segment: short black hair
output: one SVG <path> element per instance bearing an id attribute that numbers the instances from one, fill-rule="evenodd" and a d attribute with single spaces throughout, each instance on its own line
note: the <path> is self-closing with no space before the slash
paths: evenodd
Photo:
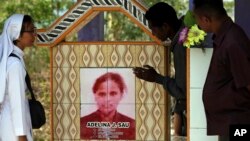
<path id="1" fill-rule="evenodd" d="M 149 21 L 151 21 L 153 27 L 154 26 L 159 27 L 163 25 L 165 23 L 169 24 L 169 25 L 175 29 L 178 28 L 180 22 L 177 16 L 176 12 L 174 8 L 168 4 L 163 2 L 158 2 L 160 3 L 157 3 L 151 7 L 146 11 L 145 18 Z"/>
<path id="2" fill-rule="evenodd" d="M 227 16 L 227 13 L 223 5 L 223 0 L 193 0 L 194 8 L 194 12 L 197 13 L 202 14 L 206 16 L 218 18 L 220 18 L 224 16 Z"/>
<path id="3" fill-rule="evenodd" d="M 21 29 L 21 35 L 26 29 L 27 25 L 28 25 L 34 22 L 31 16 L 29 15 L 24 15 Z"/>

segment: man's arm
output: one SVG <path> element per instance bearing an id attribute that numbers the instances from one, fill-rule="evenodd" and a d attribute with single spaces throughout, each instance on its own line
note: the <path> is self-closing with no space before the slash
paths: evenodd
<path id="1" fill-rule="evenodd" d="M 143 67 L 137 67 L 133 69 L 133 71 L 136 76 L 137 77 L 146 81 L 153 82 L 155 82 L 162 85 L 166 90 L 168 90 L 170 95 L 178 99 L 184 99 L 186 98 L 185 91 L 185 86 L 183 86 L 181 87 L 176 84 L 176 80 L 171 78 L 167 76 L 163 76 L 156 72 L 154 68 L 148 65 L 144 65 Z"/>
<path id="2" fill-rule="evenodd" d="M 185 93 L 186 91 L 185 86 L 179 87 L 181 86 L 177 85 L 176 80 L 173 78 L 168 77 L 170 76 L 166 76 L 158 75 L 157 77 L 156 75 L 156 80 L 155 82 L 162 85 L 164 88 L 165 89 L 169 92 L 170 95 L 178 99 L 185 99 L 186 97 Z"/>

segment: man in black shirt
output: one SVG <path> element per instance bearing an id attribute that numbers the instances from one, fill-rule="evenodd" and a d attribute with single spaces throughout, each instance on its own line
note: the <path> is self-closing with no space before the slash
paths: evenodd
<path id="1" fill-rule="evenodd" d="M 150 7 L 145 16 L 149 23 L 149 27 L 152 31 L 152 34 L 159 38 L 162 41 L 166 41 L 167 39 L 171 39 L 170 49 L 174 56 L 175 79 L 168 76 L 163 76 L 155 71 L 153 67 L 146 65 L 143 67 L 134 67 L 134 73 L 137 77 L 146 81 L 159 83 L 168 91 L 170 95 L 176 99 L 176 104 L 174 110 L 174 121 L 175 135 L 182 136 L 186 135 L 186 119 L 185 115 L 186 109 L 186 48 L 182 44 L 178 44 L 179 34 L 183 27 L 182 21 L 177 18 L 176 12 L 173 7 L 164 2 L 160 2 Z M 181 129 L 184 127 L 184 130 Z"/>

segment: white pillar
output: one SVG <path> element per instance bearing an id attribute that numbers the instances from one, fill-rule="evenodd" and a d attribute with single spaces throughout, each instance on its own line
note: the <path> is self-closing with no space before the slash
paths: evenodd
<path id="1" fill-rule="evenodd" d="M 206 77 L 212 54 L 213 48 L 206 48 L 205 53 L 199 48 L 191 48 L 189 58 L 190 56 L 190 65 L 189 63 L 190 71 L 190 99 L 190 103 L 189 101 L 190 107 L 189 111 L 190 113 L 190 141 L 218 141 L 218 137 L 216 136 L 207 136 L 207 129 L 206 120 L 203 103 L 202 98 L 202 92 Z"/>
<path id="2" fill-rule="evenodd" d="M 218 137 L 216 136 L 207 136 L 207 129 L 206 120 L 203 103 L 202 98 L 202 92 L 206 77 L 212 54 L 213 49 L 210 47 L 211 48 L 206 48 L 205 54 L 200 48 L 191 48 L 189 54 L 190 55 L 186 57 L 189 57 L 190 61 L 188 68 L 190 68 L 189 80 L 190 88 L 189 93 L 190 91 L 189 98 L 188 107 L 189 107 L 188 111 L 190 116 L 188 119 L 191 119 L 187 122 L 189 122 L 189 141 L 218 141 Z M 189 9 L 193 9 L 193 0 L 189 0 Z M 209 38 L 208 40 L 206 41 L 211 42 Z"/>

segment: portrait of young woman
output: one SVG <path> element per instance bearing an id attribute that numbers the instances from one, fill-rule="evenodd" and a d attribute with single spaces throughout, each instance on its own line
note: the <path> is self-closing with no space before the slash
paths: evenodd
<path id="1" fill-rule="evenodd" d="M 87 80 L 86 79 L 87 72 L 95 72 L 94 79 L 94 83 L 82 82 L 81 97 L 82 101 L 81 107 L 82 115 L 80 120 L 81 134 L 81 139 L 113 139 L 118 140 L 122 139 L 133 140 L 135 139 L 135 104 L 133 100 L 135 96 L 131 91 L 135 87 L 131 80 L 134 77 L 130 69 L 121 69 L 119 73 L 119 71 L 108 70 L 101 71 L 98 69 L 90 71 L 83 70 L 82 77 L 81 81 Z M 130 104 L 128 101 L 124 103 L 123 100 L 130 94 Z M 87 99 L 92 96 L 92 101 Z M 86 91 L 91 88 L 92 92 Z M 128 74 L 125 74 L 130 72 L 130 78 Z M 127 79 L 125 82 L 125 75 Z M 123 113 L 127 111 L 130 113 Z M 130 92 L 127 91 L 131 88 Z M 92 75 L 87 74 L 91 77 Z M 130 83 L 127 82 L 130 80 Z"/>

